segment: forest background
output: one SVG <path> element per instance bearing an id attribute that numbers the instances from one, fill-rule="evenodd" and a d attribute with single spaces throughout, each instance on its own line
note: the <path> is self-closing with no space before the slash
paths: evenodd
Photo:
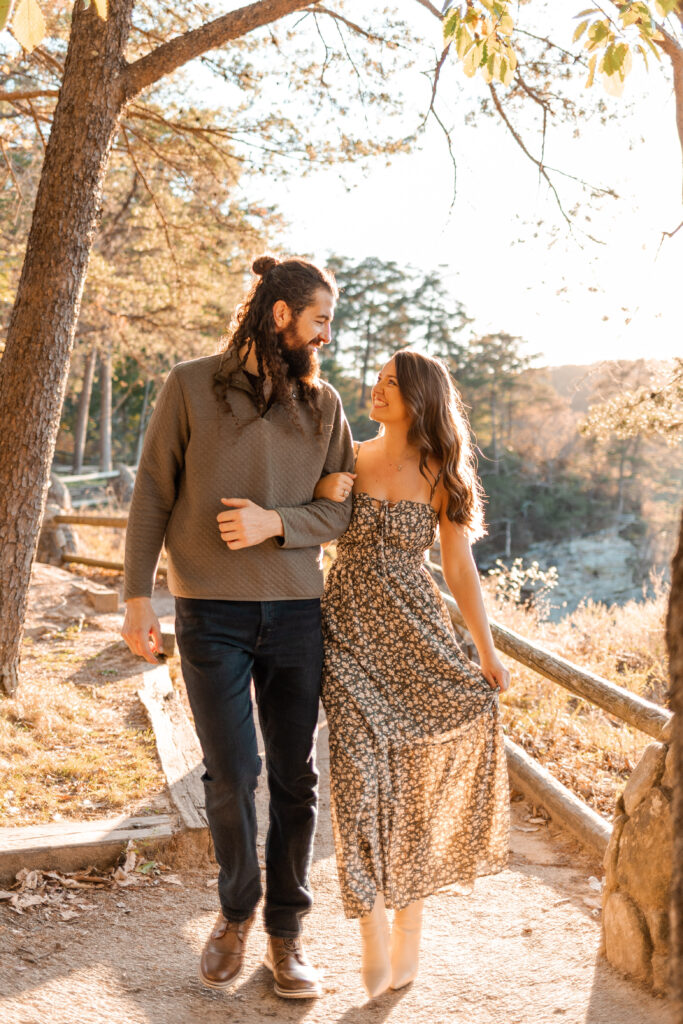
<path id="1" fill-rule="evenodd" d="M 367 31 L 351 20 L 352 3 L 331 19 L 305 12 L 297 22 L 236 41 L 228 53 L 205 55 L 198 64 L 157 85 L 128 110 L 114 148 L 105 187 L 99 229 L 83 297 L 55 460 L 61 470 L 137 462 L 146 424 L 161 383 L 173 362 L 214 351 L 249 278 L 247 269 L 254 252 L 279 248 L 301 210 L 301 189 L 316 190 L 314 172 L 352 181 L 359 166 L 365 178 L 380 175 L 387 161 L 403 167 L 411 151 L 433 147 L 429 124 L 445 130 L 456 171 L 459 155 L 437 105 L 403 89 L 411 76 L 445 76 L 431 100 L 454 93 L 432 35 L 423 37 L 415 21 L 396 12 L 382 21 L 382 34 Z M 326 251 L 342 290 L 324 373 L 340 391 L 356 438 L 369 437 L 373 429 L 367 418 L 370 383 L 379 365 L 398 347 L 409 343 L 446 359 L 459 385 L 478 444 L 480 472 L 488 498 L 488 536 L 477 549 L 483 569 L 527 553 L 531 545 L 610 531 L 633 544 L 633 585 L 645 584 L 652 569 L 664 570 L 670 558 L 683 488 L 677 451 L 663 439 L 634 433 L 624 438 L 587 417 L 591 407 L 644 384 L 655 391 L 674 373 L 674 364 L 645 358 L 543 368 L 543 358 L 505 321 L 483 331 L 481 299 L 454 285 L 448 265 L 416 266 L 373 253 L 366 243 L 367 256 Z M 9 46 L 0 81 L 20 98 L 2 105 L 4 184 L 0 196 L 0 324 L 8 324 L 30 222 L 50 111 L 70 25 L 69 5 L 47 3 L 48 41 L 30 55 Z M 606 105 L 604 96 L 582 96 L 583 83 L 571 82 L 566 51 L 541 36 L 524 55 L 524 74 L 533 78 L 543 113 L 542 140 L 546 146 L 546 118 L 554 103 L 558 131 L 591 119 L 605 129 L 633 109 Z M 590 222 L 614 196 L 614 187 L 572 180 L 561 193 L 543 165 L 538 175 L 544 193 L 543 228 L 557 239 L 559 220 L 587 260 L 600 241 L 588 235 Z M 192 6 L 182 15 L 152 3 L 137 10 L 134 45 L 143 50 L 210 11 L 205 5 Z M 478 119 L 482 136 L 496 111 L 489 95 L 473 92 L 465 97 L 469 120 Z M 553 56 L 557 76 L 549 93 L 537 85 Z M 495 229 L 481 215 L 481 247 L 495 244 Z M 299 113 L 303 96 L 312 103 L 308 120 Z"/>

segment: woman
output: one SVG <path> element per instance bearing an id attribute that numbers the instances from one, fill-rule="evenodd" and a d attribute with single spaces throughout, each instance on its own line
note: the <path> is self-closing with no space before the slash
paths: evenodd
<path id="1" fill-rule="evenodd" d="M 339 876 L 346 916 L 360 918 L 363 983 L 371 999 L 390 987 L 399 989 L 413 980 L 417 971 L 423 898 L 448 884 L 471 884 L 476 874 L 500 870 L 506 863 L 508 843 L 508 795 L 505 757 L 498 710 L 498 692 L 509 686 L 509 674 L 495 653 L 469 542 L 484 534 L 480 494 L 465 415 L 444 363 L 419 353 L 403 349 L 384 366 L 372 391 L 371 418 L 382 426 L 377 437 L 356 447 L 355 474 L 335 473 L 320 480 L 315 495 L 342 501 L 353 486 L 353 513 L 350 526 L 337 543 L 337 558 L 327 578 L 323 607 L 325 650 L 323 700 L 329 725 L 332 814 Z M 434 542 L 438 524 L 443 573 L 477 647 L 482 668 L 467 660 L 456 643 L 447 610 L 424 565 L 424 553 Z M 391 938 L 386 908 L 395 909 Z"/>

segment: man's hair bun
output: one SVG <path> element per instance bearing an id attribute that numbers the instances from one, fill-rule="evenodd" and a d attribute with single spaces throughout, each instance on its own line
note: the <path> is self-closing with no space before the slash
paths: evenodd
<path id="1" fill-rule="evenodd" d="M 264 255 L 255 259 L 252 264 L 252 270 L 255 275 L 262 277 L 271 269 L 278 264 L 278 260 L 271 256 Z"/>

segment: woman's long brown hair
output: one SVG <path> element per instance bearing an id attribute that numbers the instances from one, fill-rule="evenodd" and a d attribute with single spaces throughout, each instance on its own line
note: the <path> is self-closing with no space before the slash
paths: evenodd
<path id="1" fill-rule="evenodd" d="M 406 348 L 396 353 L 394 357 L 398 387 L 412 419 L 407 437 L 408 443 L 418 448 L 420 455 L 419 470 L 432 487 L 435 482 L 427 467 L 430 456 L 442 466 L 441 480 L 447 495 L 447 516 L 451 521 L 461 524 L 472 541 L 485 535 L 483 508 L 483 492 L 476 472 L 476 461 L 471 441 L 469 426 L 462 402 L 446 366 L 441 360 Z"/>

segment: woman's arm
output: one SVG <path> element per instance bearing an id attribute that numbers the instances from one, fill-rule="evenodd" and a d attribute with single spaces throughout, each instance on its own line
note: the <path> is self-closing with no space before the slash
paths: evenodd
<path id="1" fill-rule="evenodd" d="M 479 655 L 482 672 L 490 685 L 504 691 L 510 685 L 510 674 L 496 654 L 489 624 L 484 605 L 478 572 L 472 555 L 470 543 L 462 526 L 449 520 L 445 512 L 446 501 L 444 500 L 440 517 L 441 564 L 444 578 L 464 618 Z"/>

